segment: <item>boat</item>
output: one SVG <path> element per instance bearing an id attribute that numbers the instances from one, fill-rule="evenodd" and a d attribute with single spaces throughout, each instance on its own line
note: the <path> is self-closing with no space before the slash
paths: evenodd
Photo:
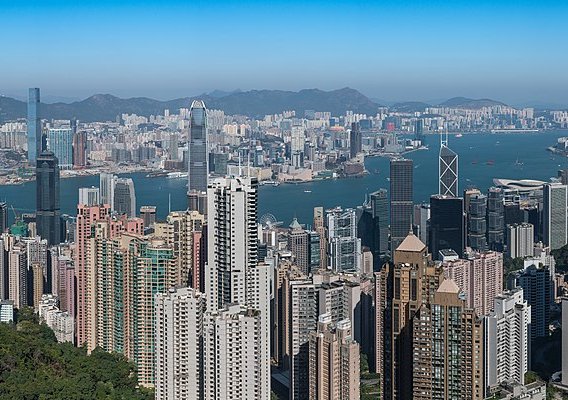
<path id="1" fill-rule="evenodd" d="M 304 190 L 304 193 L 312 193 L 312 191 L 310 190 Z"/>
<path id="2" fill-rule="evenodd" d="M 494 160 L 488 160 L 486 163 L 486 165 L 494 165 Z"/>
<path id="3" fill-rule="evenodd" d="M 457 138 L 459 138 L 463 137 L 463 134 L 459 133 L 458 134 L 454 136 Z"/>
<path id="4" fill-rule="evenodd" d="M 474 165 L 478 164 L 478 161 L 477 160 L 474 160 L 470 163 Z"/>
<path id="5" fill-rule="evenodd" d="M 186 178 L 188 177 L 188 173 L 184 172 L 170 172 L 172 173 L 168 173 L 166 177 L 168 179 L 177 179 Z"/>

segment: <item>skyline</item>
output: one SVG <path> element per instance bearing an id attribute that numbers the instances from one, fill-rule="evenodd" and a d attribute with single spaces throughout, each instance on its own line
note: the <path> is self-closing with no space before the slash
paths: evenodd
<path id="1" fill-rule="evenodd" d="M 15 61 L 0 66 L 0 75 L 11 77 L 0 90 L 3 94 L 21 96 L 30 87 L 40 87 L 45 95 L 84 98 L 96 93 L 109 93 L 122 97 L 144 96 L 161 99 L 191 96 L 215 90 L 266 89 L 296 90 L 315 87 L 325 90 L 348 86 L 359 90 L 370 98 L 392 102 L 410 100 L 428 101 L 454 97 L 491 98 L 515 105 L 528 103 L 567 104 L 568 81 L 562 73 L 568 66 L 568 55 L 559 51 L 567 32 L 561 21 L 568 5 L 549 0 L 536 10 L 529 1 L 503 1 L 498 6 L 484 0 L 473 5 L 461 0 L 450 6 L 413 0 L 401 5 L 391 0 L 383 3 L 337 1 L 324 8 L 322 1 L 304 5 L 296 1 L 271 3 L 222 1 L 213 5 L 198 1 L 189 6 L 177 1 L 158 3 L 154 1 L 137 2 L 87 1 L 77 5 L 69 1 L 30 2 L 4 5 L 0 13 L 6 31 L 19 33 L 0 43 L 7 58 Z"/>

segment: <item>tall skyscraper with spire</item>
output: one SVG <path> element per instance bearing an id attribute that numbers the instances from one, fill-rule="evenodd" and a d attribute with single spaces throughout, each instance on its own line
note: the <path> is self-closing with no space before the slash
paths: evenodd
<path id="1" fill-rule="evenodd" d="M 439 194 L 445 196 L 458 197 L 458 155 L 448 147 L 448 134 L 446 133 L 441 135 L 441 145 L 439 155 Z"/>
<path id="2" fill-rule="evenodd" d="M 29 91 L 28 103 L 27 114 L 28 112 L 27 121 L 27 133 L 28 155 L 28 160 L 29 164 L 34 165 L 37 158 L 43 150 L 42 141 L 41 113 L 40 96 L 40 88 L 30 88 Z"/>
<path id="3" fill-rule="evenodd" d="M 204 214 L 206 202 L 206 196 L 208 181 L 208 157 L 207 124 L 207 110 L 203 101 L 199 100 L 193 100 L 190 111 L 190 127 L 188 143 L 189 144 L 188 153 L 189 158 L 188 173 L 188 190 L 189 210 L 197 210 Z"/>

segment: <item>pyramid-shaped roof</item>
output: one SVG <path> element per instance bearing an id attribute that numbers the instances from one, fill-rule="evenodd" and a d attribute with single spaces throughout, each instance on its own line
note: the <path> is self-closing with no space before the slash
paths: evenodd
<path id="1" fill-rule="evenodd" d="M 459 294 L 460 290 L 454 280 L 450 279 L 445 279 L 440 285 L 437 291 L 437 292 L 442 293 L 452 293 Z"/>
<path id="2" fill-rule="evenodd" d="M 419 238 L 412 233 L 409 233 L 406 237 L 397 248 L 396 251 L 418 252 L 423 250 L 426 246 Z"/>

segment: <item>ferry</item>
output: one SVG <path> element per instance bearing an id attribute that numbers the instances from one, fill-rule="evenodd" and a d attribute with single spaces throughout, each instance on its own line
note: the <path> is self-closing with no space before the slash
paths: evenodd
<path id="1" fill-rule="evenodd" d="M 177 179 L 186 178 L 188 177 L 188 173 L 182 172 L 171 172 L 167 174 L 166 178 L 169 179 Z"/>
<path id="2" fill-rule="evenodd" d="M 312 193 L 312 191 L 310 190 L 304 190 L 304 193 Z"/>
<path id="3" fill-rule="evenodd" d="M 463 137 L 463 134 L 459 133 L 458 134 L 454 136 L 457 138 L 459 138 Z"/>

